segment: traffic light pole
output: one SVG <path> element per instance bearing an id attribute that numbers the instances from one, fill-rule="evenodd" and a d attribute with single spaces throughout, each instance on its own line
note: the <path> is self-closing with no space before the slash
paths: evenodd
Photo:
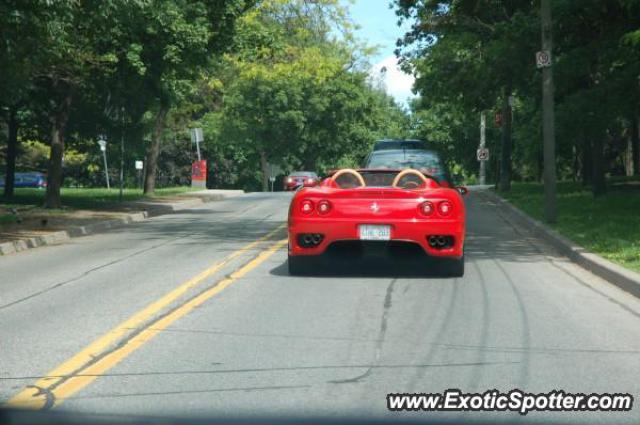
<path id="1" fill-rule="evenodd" d="M 557 218 L 556 193 L 556 171 L 555 148 L 554 86 L 552 69 L 551 64 L 542 68 L 543 78 L 543 85 L 542 89 L 543 93 L 543 131 L 544 185 L 544 212 L 545 220 L 550 223 L 554 223 Z M 550 5 L 550 0 L 541 0 L 542 51 L 547 53 L 552 62 L 552 21 Z"/>

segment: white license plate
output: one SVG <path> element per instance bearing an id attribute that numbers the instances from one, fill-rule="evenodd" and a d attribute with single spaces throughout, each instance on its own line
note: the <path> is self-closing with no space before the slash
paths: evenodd
<path id="1" fill-rule="evenodd" d="M 359 236 L 360 240 L 379 241 L 387 241 L 391 239 L 391 225 L 359 225 Z"/>

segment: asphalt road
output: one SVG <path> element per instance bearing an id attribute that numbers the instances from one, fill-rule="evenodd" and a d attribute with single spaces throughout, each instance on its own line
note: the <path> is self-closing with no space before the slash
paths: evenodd
<path id="1" fill-rule="evenodd" d="M 555 389 L 578 393 L 604 392 L 640 394 L 640 301 L 558 256 L 551 248 L 505 221 L 497 207 L 474 192 L 467 197 L 468 217 L 467 269 L 464 278 L 454 279 L 408 272 L 405 264 L 356 262 L 334 270 L 329 262 L 319 277 L 288 277 L 284 226 L 290 194 L 250 194 L 153 219 L 104 234 L 75 239 L 71 243 L 32 250 L 0 258 L 0 402 L 29 402 L 34 407 L 81 412 L 192 416 L 297 415 L 447 418 L 452 414 L 415 412 L 400 414 L 386 411 L 386 393 L 437 392 L 456 387 L 466 392 L 519 389 L 530 392 L 548 392 Z M 627 413 L 531 413 L 524 418 L 534 422 L 601 423 L 640 423 L 640 405 Z M 522 419 L 517 413 L 459 413 L 461 419 Z"/>

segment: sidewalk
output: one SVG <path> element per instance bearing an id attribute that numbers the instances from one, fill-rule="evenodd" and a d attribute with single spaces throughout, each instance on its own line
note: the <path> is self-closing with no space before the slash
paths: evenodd
<path id="1" fill-rule="evenodd" d="M 152 217 L 171 213 L 184 209 L 196 207 L 205 203 L 216 201 L 243 194 L 242 190 L 204 190 L 176 195 L 142 199 L 128 202 L 108 204 L 98 210 L 78 209 L 65 209 L 50 212 L 39 208 L 26 208 L 18 210 L 17 222 L 9 224 L 0 225 L 0 255 L 6 255 L 46 245 L 61 243 L 75 237 L 98 233 Z"/>

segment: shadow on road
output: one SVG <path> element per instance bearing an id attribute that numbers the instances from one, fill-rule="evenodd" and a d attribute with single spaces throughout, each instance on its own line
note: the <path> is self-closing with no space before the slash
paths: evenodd
<path id="1" fill-rule="evenodd" d="M 170 216 L 160 217 L 155 220 L 132 224 L 126 227 L 109 230 L 104 233 L 113 234 L 126 234 L 135 235 L 137 240 L 168 240 L 178 244 L 214 246 L 222 243 L 237 242 L 250 242 L 262 237 L 267 233 L 282 224 L 281 220 L 276 220 L 271 216 L 258 218 L 234 217 L 214 218 L 219 214 L 225 214 L 224 212 L 191 210 L 177 213 Z M 285 237 L 285 230 L 280 234 L 274 237 Z"/>
<path id="2" fill-rule="evenodd" d="M 312 277 L 375 277 L 392 278 L 396 277 L 425 279 L 426 278 L 450 278 L 442 266 L 441 262 L 426 257 L 418 258 L 401 259 L 378 257 L 350 259 L 349 260 L 337 259 L 330 256 L 323 256 L 315 260 L 313 269 L 306 275 Z M 272 276 L 289 276 L 287 260 L 269 271 Z"/>
<path id="3" fill-rule="evenodd" d="M 467 233 L 465 249 L 468 260 L 494 260 L 510 262 L 523 262 L 530 263 L 546 261 L 548 256 L 560 256 L 556 252 L 530 233 L 524 228 L 515 227 L 503 217 L 503 213 L 498 205 L 480 193 L 473 192 L 466 198 L 467 216 Z"/>

